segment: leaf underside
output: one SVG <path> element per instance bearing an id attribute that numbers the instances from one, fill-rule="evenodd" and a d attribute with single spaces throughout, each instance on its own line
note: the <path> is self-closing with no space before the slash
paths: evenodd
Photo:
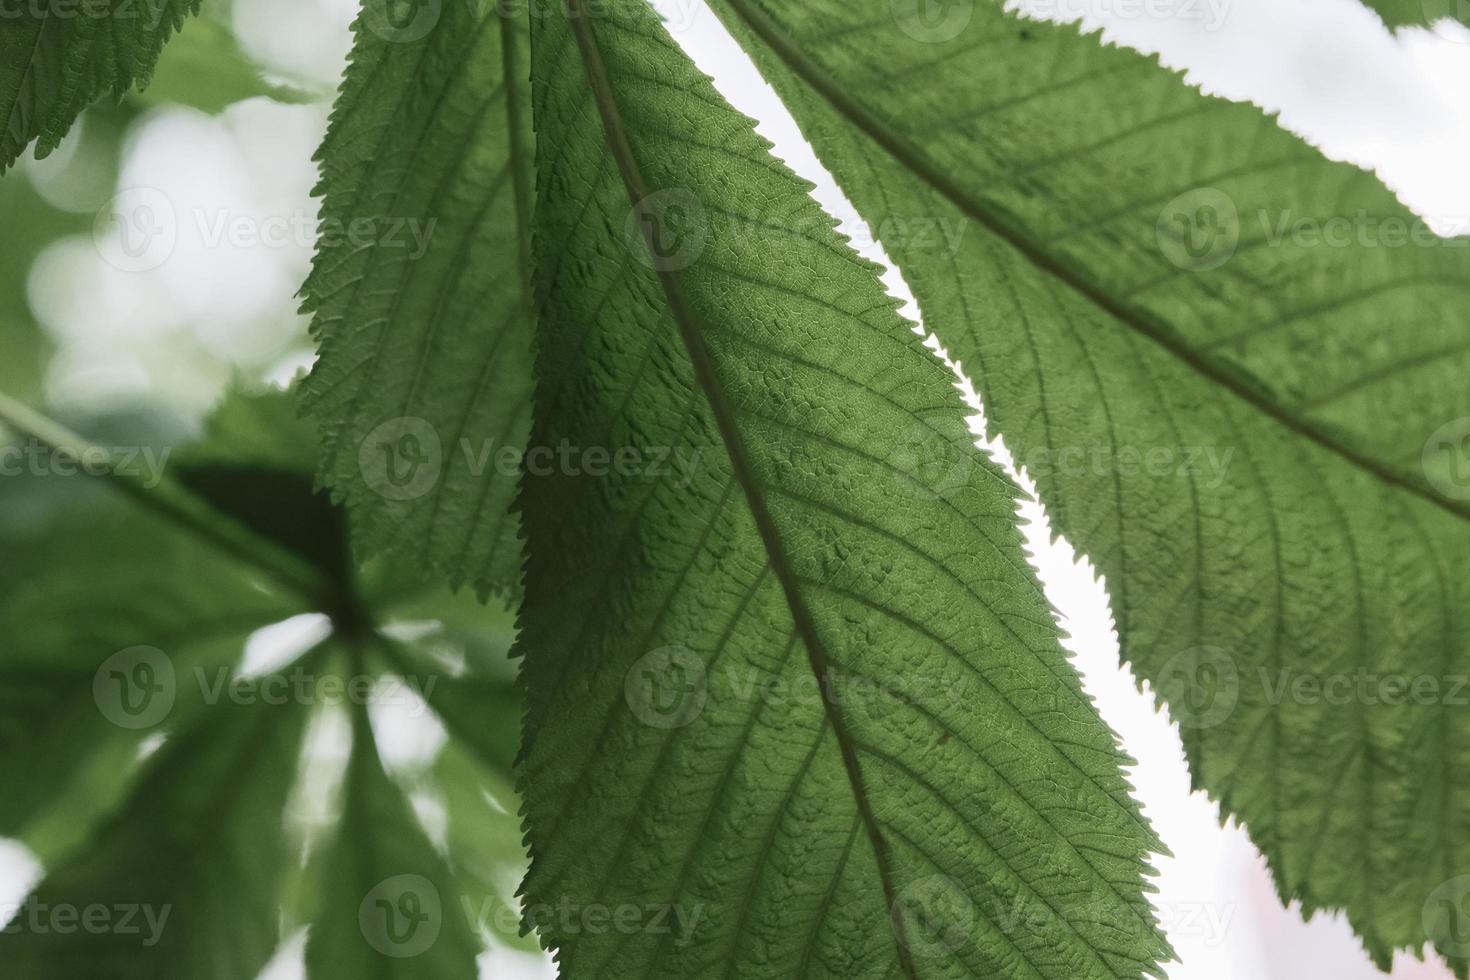
<path id="1" fill-rule="evenodd" d="M 1015 530 L 1015 488 L 970 446 L 951 384 L 800 184 L 689 63 L 640 2 L 592 18 L 536 17 L 534 59 L 524 23 L 450 2 L 426 36 L 404 40 L 365 14 L 322 158 L 325 236 L 304 295 L 322 351 L 302 401 L 322 426 L 322 480 L 349 509 L 360 556 L 389 552 L 404 578 L 431 572 L 486 593 L 516 593 L 523 559 L 513 489 L 525 443 L 636 461 L 602 475 L 565 466 L 525 478 L 525 814 L 534 857 L 526 910 L 568 975 L 1138 977 L 1168 954 L 1145 898 L 1148 851 L 1161 848 L 1129 797 L 1120 754 L 1067 664 Z M 1327 160 L 1256 109 L 1202 96 L 1152 60 L 981 2 L 872 12 L 837 0 L 715 2 L 912 285 L 927 322 L 978 383 L 991 421 L 1035 479 L 1058 527 L 1108 579 L 1124 657 L 1179 719 L 1195 780 L 1249 827 L 1287 900 L 1344 910 L 1377 963 L 1429 943 L 1470 976 L 1470 947 L 1457 939 L 1470 873 L 1464 662 L 1470 641 L 1470 386 L 1465 386 L 1465 242 L 1391 244 L 1382 228 L 1415 220 L 1371 175 Z M 249 631 L 309 608 L 147 517 L 75 511 L 64 529 L 7 527 L 0 635 L 25 637 L 0 654 L 0 833 L 23 836 L 52 866 L 33 903 L 173 907 L 164 942 L 140 949 L 25 930 L 0 938 L 0 959 L 29 976 L 255 975 L 275 948 L 289 858 L 267 827 L 283 810 L 307 713 L 179 708 L 164 748 L 138 762 L 143 733 L 98 716 L 96 678 L 106 656 L 136 645 L 165 646 L 179 671 L 232 666 Z M 458 910 L 462 868 L 484 895 L 509 855 L 469 832 L 465 791 L 448 823 L 468 853 L 442 861 L 379 760 L 360 714 L 327 898 L 308 956 L 312 973 L 472 976 L 477 942 Z M 0 31 L 0 170 L 32 145 L 48 154 L 87 104 L 141 85 L 198 0 L 115 3 L 104 17 L 27 12 Z M 352 586 L 341 515 L 310 495 L 298 462 L 221 455 L 183 468 L 183 481 L 223 514 L 298 554 L 336 587 Z M 435 776 L 502 787 L 510 693 L 501 681 L 449 678 L 434 704 L 462 739 Z M 428 961 L 375 947 L 362 910 L 413 912 L 401 890 L 360 906 L 359 895 L 404 874 L 444 905 Z M 1391 27 L 1455 18 L 1463 5 L 1369 0 Z M 1346 217 L 1379 238 L 1326 244 L 1290 230 Z M 568 928 L 566 907 L 638 914 L 620 929 Z M 497 723 L 476 728 L 474 703 L 494 704 Z M 281 522 L 282 506 L 310 515 L 309 527 Z M 542 325 L 532 368 L 532 295 Z"/>
<path id="2" fill-rule="evenodd" d="M 1269 861 L 1284 899 L 1302 899 L 1304 912 L 1342 907 L 1377 963 L 1386 968 L 1394 950 L 1434 943 L 1463 977 L 1470 949 L 1455 939 L 1453 907 L 1470 879 L 1470 717 L 1462 706 L 1470 627 L 1470 514 L 1463 471 L 1468 418 L 1465 239 L 1407 243 L 1417 221 L 1371 174 L 1326 159 L 1256 108 L 1203 96 L 1152 60 L 1060 26 L 1021 20 L 983 2 L 939 36 L 932 21 L 866 17 L 848 3 L 726 0 L 716 6 L 790 106 L 804 131 L 911 284 L 927 323 L 982 391 L 989 419 L 1036 481 L 1056 526 L 1107 580 L 1125 660 L 1167 700 L 1181 727 L 1195 781 L 1245 824 Z M 1301 220 L 1335 239 L 1289 233 Z M 949 235 L 917 234 L 936 220 Z M 1421 694 L 1392 693 L 1419 680 Z"/>
<path id="3" fill-rule="evenodd" d="M 376 8 L 365 9 L 355 28 L 357 44 L 321 150 L 324 235 L 304 293 L 321 355 L 303 389 L 303 405 L 323 429 L 323 479 L 348 506 L 360 557 L 387 551 L 405 570 L 431 572 L 487 594 L 514 592 L 520 561 L 517 521 L 510 510 L 530 416 L 531 346 L 527 300 L 529 233 L 526 227 L 531 160 L 525 25 L 474 4 L 445 3 L 431 32 L 407 40 L 382 30 Z"/>
<path id="4" fill-rule="evenodd" d="M 1016 489 L 972 446 L 952 379 L 898 315 L 871 267 L 856 257 L 799 181 L 697 72 L 644 4 L 617 4 L 593 18 L 533 18 L 533 99 L 538 141 L 536 444 L 653 451 L 688 464 L 664 470 L 530 473 L 521 500 L 529 553 L 519 647 L 529 707 L 520 781 L 533 863 L 522 901 L 567 977 L 1140 977 L 1168 955 L 1144 894 L 1147 852 L 1160 847 L 1129 797 L 1120 754 L 1068 665 L 1016 530 Z M 597 909 L 622 923 L 605 931 L 577 926 Z"/>

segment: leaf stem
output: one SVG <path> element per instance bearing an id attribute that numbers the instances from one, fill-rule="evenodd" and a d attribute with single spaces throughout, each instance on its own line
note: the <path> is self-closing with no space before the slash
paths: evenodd
<path id="1" fill-rule="evenodd" d="M 315 606 L 326 606 L 333 590 L 327 581 L 302 560 L 210 507 L 184 486 L 165 475 L 155 487 L 114 465 L 111 451 L 89 441 L 0 390 L 0 422 L 79 464 L 86 463 L 86 471 L 101 468 L 100 477 L 143 507 L 191 533 L 234 560 L 264 572 L 278 584 L 310 601 Z"/>

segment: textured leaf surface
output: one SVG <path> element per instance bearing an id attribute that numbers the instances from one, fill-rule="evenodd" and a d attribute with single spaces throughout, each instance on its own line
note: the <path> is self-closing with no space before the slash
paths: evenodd
<path id="1" fill-rule="evenodd" d="M 356 27 L 356 45 L 328 136 L 321 150 L 324 235 L 305 294 L 321 356 L 304 389 L 306 408 L 323 426 L 325 480 L 348 505 L 361 555 L 389 551 L 403 568 L 430 570 L 485 592 L 511 590 L 520 567 L 516 520 L 509 512 L 530 413 L 530 328 L 526 299 L 529 234 L 525 226 L 531 169 L 525 28 L 486 4 L 445 3 L 431 31 L 417 40 L 398 36 L 381 24 L 382 7 L 367 7 Z"/>
<path id="2" fill-rule="evenodd" d="M 134 85 L 146 83 L 166 40 L 199 5 L 199 0 L 108 0 L 102 3 L 23 3 L 7 8 L 0 43 L 0 172 L 9 167 L 33 140 L 38 154 L 44 156 L 54 149 L 81 111 L 104 95 L 119 99 Z"/>
<path id="3" fill-rule="evenodd" d="M 924 349 L 868 267 L 851 252 L 801 184 L 683 56 L 644 4 L 615 4 L 591 18 L 575 3 L 572 17 L 533 17 L 533 94 L 538 140 L 538 385 L 534 445 L 665 452 L 693 464 L 674 470 L 566 467 L 529 475 L 522 502 L 529 554 L 520 646 L 529 701 L 522 787 L 534 865 L 525 887 L 526 917 L 557 952 L 563 977 L 1139 977 L 1166 953 L 1143 892 L 1147 852 L 1158 846 L 1129 797 L 1116 744 L 1081 691 L 1019 543 L 1013 486 L 971 446 L 951 377 Z"/>
<path id="4" fill-rule="evenodd" d="M 721 5 L 913 287 L 927 323 L 978 384 L 991 421 L 1034 476 L 1057 526 L 1106 576 L 1125 659 L 1167 699 L 1181 727 L 1196 781 L 1243 821 L 1271 864 L 1283 896 L 1344 909 L 1377 962 L 1431 939 L 1465 971 L 1460 899 L 1470 880 L 1470 793 L 1464 766 L 1470 735 L 1464 703 L 1470 570 L 1470 387 L 1463 382 L 1470 332 L 1464 312 L 1470 242 L 1433 240 L 1371 175 L 1327 160 L 1253 107 L 1204 97 L 1150 60 L 1058 26 L 1017 20 L 982 2 L 940 36 L 931 22 L 862 16 L 848 4 L 732 1 Z M 936 220 L 952 230 L 948 239 L 914 233 Z"/>

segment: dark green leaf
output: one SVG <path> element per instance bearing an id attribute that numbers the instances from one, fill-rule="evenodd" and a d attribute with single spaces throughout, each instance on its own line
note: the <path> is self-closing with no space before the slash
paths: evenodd
<path id="1" fill-rule="evenodd" d="M 1145 897 L 1146 854 L 1159 846 L 1129 797 L 1120 754 L 1068 664 L 1016 530 L 1016 489 L 972 446 L 953 379 L 900 318 L 874 272 L 833 233 L 832 221 L 686 58 L 644 4 L 599 5 L 597 17 L 573 2 L 570 16 L 533 16 L 533 88 L 538 140 L 538 386 L 534 445 L 574 449 L 577 465 L 529 469 L 522 503 L 529 553 L 520 645 L 529 705 L 521 783 L 534 864 L 526 885 L 527 919 L 556 951 L 563 978 L 729 976 L 1138 978 L 1168 954 Z M 586 465 L 593 447 L 682 468 Z"/>
<path id="2" fill-rule="evenodd" d="M 949 19 L 874 18 L 846 3 L 726 0 L 720 5 L 912 286 L 927 323 L 978 384 L 991 422 L 1036 481 L 1057 528 L 1096 564 L 1110 588 L 1124 659 L 1164 697 L 1180 724 L 1195 780 L 1244 823 L 1270 863 L 1282 895 L 1304 909 L 1343 908 L 1375 960 L 1386 968 L 1394 949 L 1433 943 L 1465 973 L 1470 952 L 1444 914 L 1470 879 L 1470 785 L 1462 765 L 1470 729 L 1461 701 L 1470 617 L 1470 387 L 1463 383 L 1470 328 L 1464 313 L 1470 239 L 1437 239 L 1370 174 L 1327 159 L 1254 107 L 1203 96 L 1152 60 L 1056 25 L 1020 20 L 985 2 L 948 7 Z"/>
<path id="3" fill-rule="evenodd" d="M 74 3 L 20 3 L 7 8 L 0 43 L 0 173 L 7 169 L 34 140 L 37 154 L 44 157 L 57 146 L 78 115 L 93 102 L 107 95 L 119 100 L 133 85 L 146 83 L 165 42 L 199 6 L 198 0 L 94 0 Z"/>
<path id="4" fill-rule="evenodd" d="M 422 9 L 428 32 L 386 24 L 382 5 L 369 4 L 356 25 L 357 46 L 321 152 L 324 232 L 306 293 L 321 357 L 304 388 L 304 403 L 323 428 L 325 480 L 352 513 L 356 543 L 364 557 L 386 550 L 405 571 L 427 570 L 487 593 L 515 590 L 520 558 L 516 519 L 509 513 L 529 418 L 530 330 L 525 298 L 530 151 L 524 27 L 483 5 L 453 2 Z"/>

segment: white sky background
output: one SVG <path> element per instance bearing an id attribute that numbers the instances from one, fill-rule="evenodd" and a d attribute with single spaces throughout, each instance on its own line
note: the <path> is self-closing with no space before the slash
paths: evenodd
<path id="1" fill-rule="evenodd" d="M 1128 14 L 1134 8 L 1161 9 L 1131 0 L 1030 0 L 1022 6 L 1048 15 L 1087 12 L 1090 26 L 1106 26 L 1114 39 L 1161 55 L 1210 91 L 1281 111 L 1281 121 L 1334 156 L 1373 168 L 1412 207 L 1444 228 L 1469 231 L 1470 36 L 1449 28 L 1392 35 L 1356 0 L 1174 0 L 1172 8 L 1196 13 L 1160 19 Z M 310 236 L 221 248 L 205 240 L 207 229 L 184 227 L 170 261 L 138 274 L 104 264 L 89 237 L 58 243 L 39 260 L 31 280 L 30 302 L 61 348 L 48 387 L 64 408 L 143 392 L 197 413 L 213 401 L 233 366 L 285 380 L 307 361 L 293 297 L 311 259 Z M 1104 590 L 1064 541 L 1052 546 L 1041 508 L 1030 506 L 1028 538 L 1049 597 L 1062 614 L 1087 687 L 1139 765 L 1133 775 L 1138 797 L 1176 858 L 1161 860 L 1156 903 L 1182 962 L 1168 967 L 1173 980 L 1365 980 L 1380 977 L 1341 920 L 1320 915 L 1309 925 L 1281 906 L 1256 851 L 1238 828 L 1221 828 L 1214 803 L 1191 793 L 1177 733 L 1120 667 Z M 310 156 L 326 122 L 324 109 L 252 101 L 213 119 L 185 111 L 156 112 L 134 129 L 119 186 L 165 188 L 176 205 L 247 216 L 314 215 Z M 756 118 L 782 159 L 818 186 L 817 196 L 869 256 L 888 265 L 769 89 L 700 0 L 659 0 L 687 49 L 739 109 Z M 236 28 L 250 52 L 290 77 L 332 88 L 356 0 L 249 0 L 236 6 Z M 89 194 L 84 179 L 66 171 L 66 148 L 55 159 L 29 168 L 32 178 L 60 204 Z M 524 956 L 491 954 L 485 975 L 506 978 L 550 976 L 546 967 Z M 0 845 L 0 901 L 26 878 L 24 856 Z M 291 980 L 301 975 L 298 943 L 268 968 L 262 980 Z M 1448 971 L 1400 957 L 1395 978 L 1449 977 Z M 115 188 L 92 187 L 90 209 L 104 203 Z M 908 299 L 900 279 L 890 271 L 890 287 Z"/>

